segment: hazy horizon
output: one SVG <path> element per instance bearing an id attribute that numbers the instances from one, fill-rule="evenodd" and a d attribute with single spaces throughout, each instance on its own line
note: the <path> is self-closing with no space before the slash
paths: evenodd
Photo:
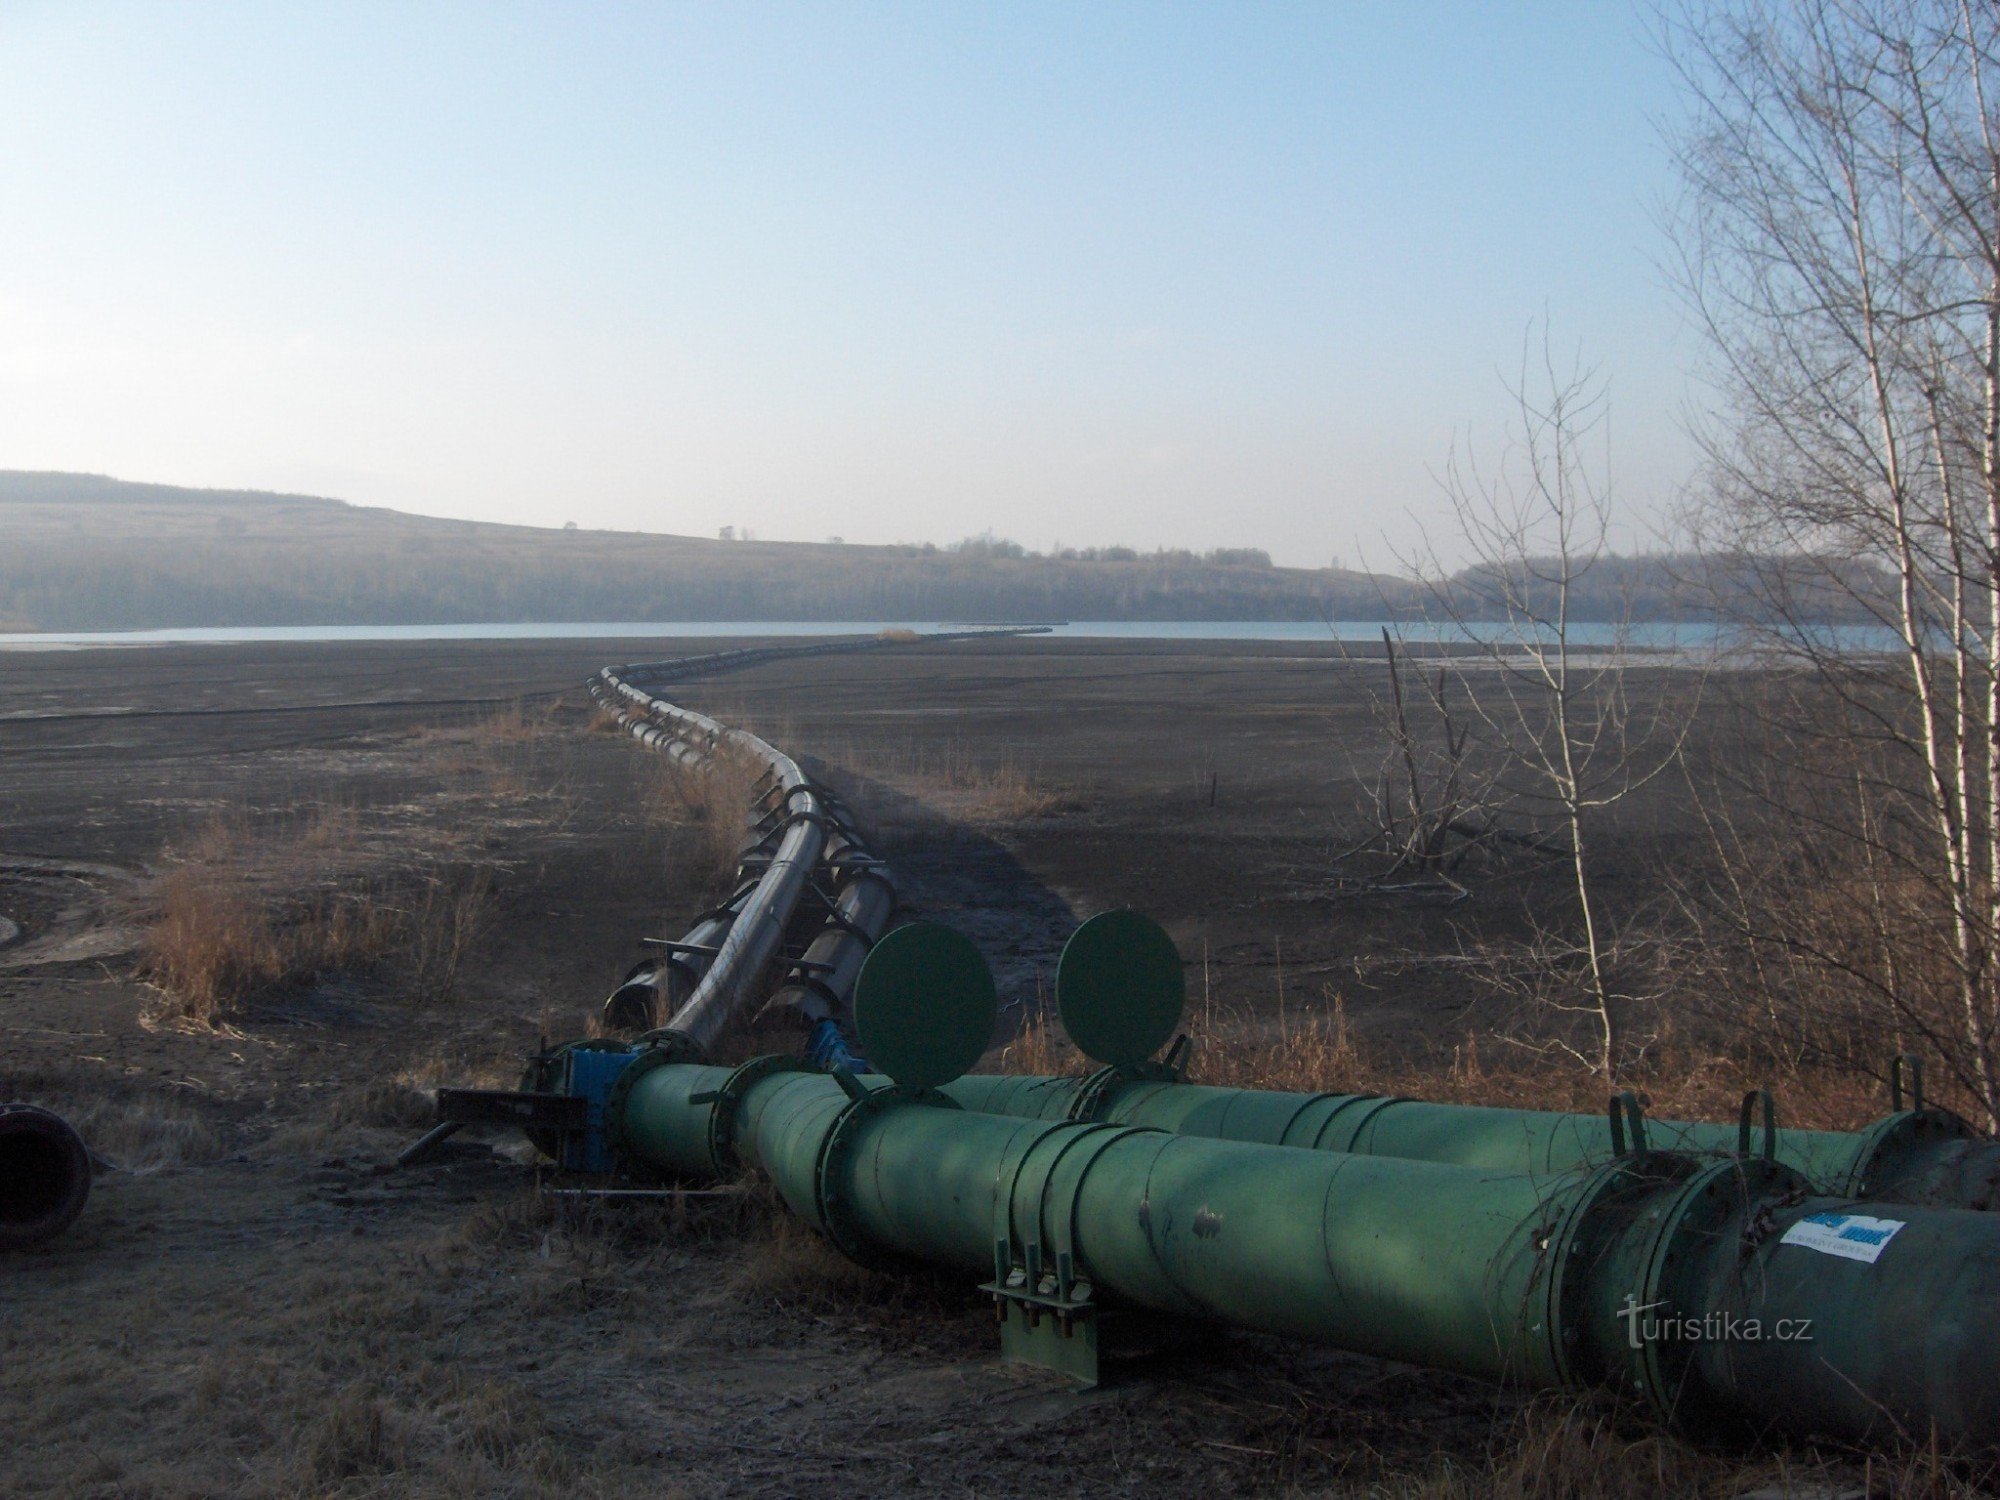
<path id="1" fill-rule="evenodd" d="M 1674 108 L 1670 80 L 1629 8 L 1547 4 L 1507 10 L 1152 7 L 533 7 L 26 5 L 0 10 L 0 184 L 11 205 L 0 264 L 0 468 L 102 473 L 140 482 L 313 494 L 436 516 L 704 536 L 733 525 L 766 540 L 945 543 L 989 531 L 1029 546 L 1265 547 L 1280 564 L 1382 568 L 1442 511 L 1433 475 L 1456 439 L 1494 453 L 1508 417 L 1500 380 L 1543 315 L 1610 377 L 1617 476 L 1636 542 L 1686 477 L 1691 453 L 1677 421 L 1697 352 L 1658 273 L 1653 210 L 1671 181 L 1651 119 Z"/>

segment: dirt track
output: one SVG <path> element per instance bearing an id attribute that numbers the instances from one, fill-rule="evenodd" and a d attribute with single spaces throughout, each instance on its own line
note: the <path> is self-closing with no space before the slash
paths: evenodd
<path id="1" fill-rule="evenodd" d="M 850 1271 L 753 1201 L 703 1200 L 669 1224 L 632 1216 L 565 1225 L 534 1199 L 530 1167 L 475 1141 L 412 1175 L 374 1169 L 422 1124 L 422 1088 L 439 1080 L 506 1079 L 538 1036 L 578 1035 L 644 936 L 677 929 L 701 895 L 639 812 L 647 755 L 624 736 L 591 732 L 580 680 L 601 663 L 676 654 L 671 642 L 187 649 L 0 655 L 0 907 L 24 932 L 0 957 L 0 1090 L 70 1110 L 112 1160 L 80 1228 L 0 1279 L 0 1490 L 47 1495 L 706 1493 L 1202 1494 L 1326 1487 L 1424 1463 L 1436 1444 L 1476 1453 L 1511 1406 L 1483 1387 L 1237 1336 L 1137 1359 L 1107 1391 L 1078 1398 L 992 1360 L 990 1313 L 973 1291 L 948 1281 L 891 1282 Z M 1353 768 L 1375 752 L 1353 670 L 1310 648 L 1027 641 L 915 648 L 769 667 L 680 689 L 677 696 L 800 752 L 877 820 L 915 911 L 961 925 L 991 954 L 1014 1013 L 1036 1003 L 1063 937 L 1083 915 L 1129 903 L 1166 921 L 1195 965 L 1196 1003 L 1268 1015 L 1343 991 L 1358 1023 L 1389 1041 L 1445 1047 L 1477 1023 L 1444 971 L 1394 961 L 1405 951 L 1450 951 L 1463 912 L 1335 901 L 1327 880 Z M 213 1031 L 161 1023 L 155 996 L 131 977 L 149 879 L 220 814 L 284 822 L 304 806 L 337 807 L 379 834 L 500 869 L 497 917 L 452 1002 L 423 1006 L 366 974 L 272 996 Z M 481 698 L 542 693 L 527 729 L 496 733 Z M 1473 919 L 1506 926 L 1517 914 L 1491 901 Z"/>

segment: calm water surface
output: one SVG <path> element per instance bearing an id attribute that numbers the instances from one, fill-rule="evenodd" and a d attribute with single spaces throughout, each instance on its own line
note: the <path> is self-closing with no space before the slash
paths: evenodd
<path id="1" fill-rule="evenodd" d="M 193 627 L 130 631 L 92 631 L 0 634 L 0 649 L 137 647 L 161 645 L 277 643 L 828 636 L 871 634 L 890 628 L 927 632 L 968 628 L 959 622 L 881 620 L 848 622 L 752 621 L 641 622 L 619 621 L 352 626 L 332 625 Z M 1044 638 L 1070 638 L 1303 642 L 1317 641 L 1370 642 L 1380 639 L 1383 621 L 1076 621 L 1053 626 Z M 1730 627 L 1699 623 L 1642 623 L 1622 628 L 1625 643 L 1646 649 L 1699 650 L 1734 643 Z M 1404 621 L 1389 627 L 1405 640 L 1429 642 L 1506 639 L 1508 626 L 1473 623 L 1463 627 Z M 1876 627 L 1820 626 L 1826 644 L 1849 650 L 1894 650 L 1894 637 Z M 1585 648 L 1615 645 L 1621 628 L 1610 624 L 1572 625 L 1572 643 Z"/>

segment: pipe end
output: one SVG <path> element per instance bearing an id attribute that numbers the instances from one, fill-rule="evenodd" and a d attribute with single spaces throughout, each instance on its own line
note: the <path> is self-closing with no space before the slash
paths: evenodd
<path id="1" fill-rule="evenodd" d="M 0 1250 L 21 1249 L 41 1243 L 67 1229 L 81 1213 L 91 1190 L 91 1163 L 89 1154 L 76 1130 L 54 1112 L 28 1104 L 0 1104 Z"/>

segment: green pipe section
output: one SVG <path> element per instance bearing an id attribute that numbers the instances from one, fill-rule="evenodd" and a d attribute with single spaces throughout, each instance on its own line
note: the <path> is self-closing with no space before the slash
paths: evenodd
<path id="1" fill-rule="evenodd" d="M 1142 1075 L 1155 1069 L 1109 1069 L 1081 1078 L 968 1074 L 942 1090 L 964 1109 L 1047 1120 L 1080 1119 L 1153 1128 L 1191 1136 L 1444 1163 L 1537 1175 L 1559 1173 L 1611 1158 L 1619 1146 L 1611 1117 L 1431 1103 L 1396 1097 L 1290 1093 L 1186 1084 Z M 1941 1109 L 1900 1110 L 1860 1133 L 1783 1129 L 1775 1132 L 1774 1155 L 1829 1194 L 1891 1202 L 1984 1210 L 2000 1207 L 2000 1143 L 1975 1137 L 1964 1123 Z M 1738 1153 L 1741 1127 L 1647 1119 L 1642 1128 L 1650 1148 L 1701 1156 Z"/>
<path id="2" fill-rule="evenodd" d="M 1798 1172 L 1757 1158 L 1710 1163 L 1655 1152 L 1544 1177 L 1443 1162 L 1289 1149 L 1133 1126 L 968 1112 L 933 1092 L 875 1090 L 768 1058 L 731 1070 L 641 1057 L 607 1104 L 621 1150 L 666 1173 L 706 1177 L 751 1163 L 768 1173 L 785 1202 L 855 1258 L 913 1257 L 988 1276 L 1005 1339 L 1092 1342 L 1105 1303 L 1324 1341 L 1354 1351 L 1535 1386 L 1609 1384 L 1638 1390 L 1663 1411 L 1706 1429 L 1729 1424 L 1858 1438 L 1893 1422 L 1953 1444 L 2000 1444 L 2000 1392 L 1988 1353 L 2000 1328 L 2000 1216 L 1810 1197 Z"/>

